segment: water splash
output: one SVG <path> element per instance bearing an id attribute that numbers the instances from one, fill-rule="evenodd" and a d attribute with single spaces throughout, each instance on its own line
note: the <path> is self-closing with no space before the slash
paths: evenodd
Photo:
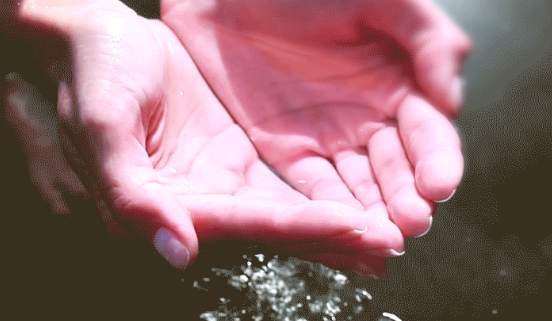
<path id="1" fill-rule="evenodd" d="M 375 320 L 379 321 L 390 320 L 396 321 L 401 319 L 390 313 L 379 313 L 372 303 L 373 297 L 365 288 L 354 287 L 351 283 L 349 277 L 344 274 L 321 265 L 303 261 L 293 258 L 282 259 L 277 256 L 267 256 L 258 254 L 253 256 L 244 255 L 245 264 L 232 270 L 213 268 L 212 271 L 217 278 L 226 280 L 227 284 L 237 291 L 237 295 L 218 299 L 218 310 L 204 312 L 200 316 L 203 320 L 212 321 L 225 321 L 254 320 L 295 321 L 319 320 L 324 321 L 351 320 Z M 194 286 L 200 290 L 209 286 L 205 283 L 194 282 Z"/>

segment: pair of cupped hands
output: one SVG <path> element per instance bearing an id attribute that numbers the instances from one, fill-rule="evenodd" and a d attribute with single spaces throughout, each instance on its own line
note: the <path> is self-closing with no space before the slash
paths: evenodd
<path id="1" fill-rule="evenodd" d="M 58 75 L 58 137 L 52 150 L 63 154 L 78 178 L 49 178 L 53 189 L 81 182 L 102 213 L 112 234 L 128 233 L 148 239 L 173 266 L 184 269 L 195 260 L 201 244 L 264 245 L 296 257 L 324 264 L 335 269 L 352 270 L 365 275 L 382 275 L 386 257 L 400 255 L 404 250 L 404 238 L 423 235 L 431 226 L 434 203 L 448 198 L 459 185 L 464 167 L 460 138 L 451 120 L 462 106 L 462 64 L 471 47 L 468 37 L 434 4 L 425 0 L 356 0 L 347 1 L 161 0 L 161 20 L 147 20 L 116 0 L 29 0 L 21 2 L 19 17 L 29 23 L 46 24 L 64 36 L 70 48 L 70 61 L 54 61 Z M 62 210 L 67 206 L 55 191 L 46 196 L 54 208 Z"/>

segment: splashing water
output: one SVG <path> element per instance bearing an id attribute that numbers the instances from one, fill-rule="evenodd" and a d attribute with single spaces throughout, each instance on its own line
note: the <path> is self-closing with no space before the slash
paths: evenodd
<path id="1" fill-rule="evenodd" d="M 249 320 L 258 321 L 262 320 L 271 321 L 311 321 L 364 320 L 387 321 L 402 321 L 396 315 L 387 312 L 379 313 L 372 303 L 373 297 L 366 289 L 353 286 L 346 275 L 319 264 L 315 264 L 292 258 L 281 259 L 276 256 L 266 258 L 261 253 L 253 256 L 244 255 L 244 264 L 232 270 L 213 268 L 214 278 L 203 278 L 203 282 L 194 281 L 194 285 L 198 290 L 207 291 L 211 280 L 225 281 L 234 291 L 230 297 L 220 297 L 217 310 L 205 312 L 200 315 L 203 320 L 210 321 L 234 321 Z"/>

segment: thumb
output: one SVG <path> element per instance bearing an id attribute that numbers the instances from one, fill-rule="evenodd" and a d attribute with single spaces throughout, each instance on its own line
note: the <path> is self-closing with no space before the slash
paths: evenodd
<path id="1" fill-rule="evenodd" d="M 378 2 L 370 12 L 368 20 L 371 26 L 382 31 L 392 37 L 404 47 L 411 56 L 416 80 L 419 87 L 432 103 L 447 114 L 455 114 L 459 112 L 463 104 L 463 85 L 462 66 L 465 59 L 471 50 L 472 45 L 469 37 L 438 7 L 430 0 L 392 0 L 384 3 Z"/>
<path id="2" fill-rule="evenodd" d="M 134 179 L 141 174 L 133 177 L 126 174 L 118 175 L 116 174 L 107 179 L 114 179 L 118 182 L 116 187 L 108 191 L 107 197 L 112 213 L 117 221 L 128 230 L 132 231 L 146 239 L 151 241 L 156 250 L 173 266 L 180 269 L 184 269 L 191 265 L 198 253 L 198 243 L 196 234 L 189 214 L 171 192 L 157 182 L 149 182 L 144 184 L 138 183 Z M 150 170 L 128 163 L 122 170 L 128 173 L 133 173 L 145 172 Z"/>
<path id="3" fill-rule="evenodd" d="M 160 182 L 145 147 L 144 128 L 142 124 L 138 102 L 130 98 L 125 94 L 117 94 L 103 95 L 101 99 L 92 99 L 89 91 L 88 99 L 74 99 L 70 88 L 62 82 L 59 89 L 58 108 L 60 129 L 70 141 L 63 146 L 68 159 L 91 195 L 95 198 L 100 208 L 103 204 L 119 224 L 127 230 L 151 242 L 159 253 L 174 267 L 184 269 L 194 261 L 198 253 L 198 241 L 190 215 L 171 191 Z M 78 107 L 73 103 L 78 101 Z"/>

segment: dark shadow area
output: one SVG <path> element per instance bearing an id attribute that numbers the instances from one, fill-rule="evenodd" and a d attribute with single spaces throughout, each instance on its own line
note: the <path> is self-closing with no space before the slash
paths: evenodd
<path id="1" fill-rule="evenodd" d="M 123 3 L 135 10 L 137 14 L 150 19 L 160 19 L 160 9 L 159 0 L 122 0 Z"/>

